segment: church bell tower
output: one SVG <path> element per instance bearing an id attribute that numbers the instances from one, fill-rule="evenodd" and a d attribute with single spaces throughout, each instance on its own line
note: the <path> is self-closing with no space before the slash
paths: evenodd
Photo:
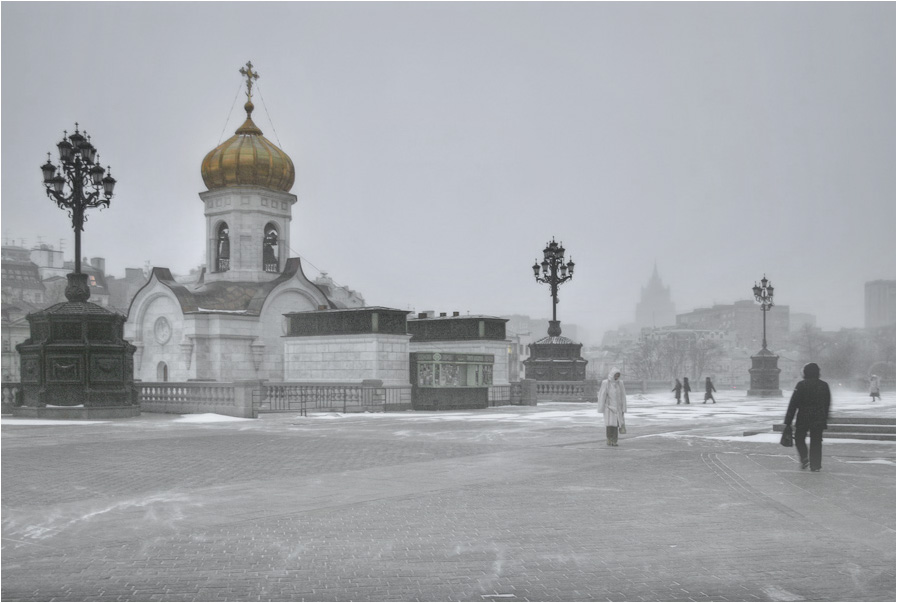
<path id="1" fill-rule="evenodd" d="M 283 270 L 289 254 L 291 211 L 298 198 L 289 192 L 295 180 L 295 168 L 289 156 L 266 138 L 252 120 L 252 86 L 259 76 L 249 61 L 239 72 L 246 78 L 246 120 L 229 139 L 208 153 L 203 160 L 201 170 L 203 180 L 208 190 L 199 195 L 205 206 L 206 228 L 206 270 L 205 281 L 264 282 L 277 278 Z"/>

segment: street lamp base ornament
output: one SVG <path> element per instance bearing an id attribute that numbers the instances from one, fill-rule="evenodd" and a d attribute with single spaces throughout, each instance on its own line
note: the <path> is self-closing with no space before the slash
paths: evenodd
<path id="1" fill-rule="evenodd" d="M 549 327 L 547 332 L 549 337 L 559 337 L 562 332 L 560 325 L 560 321 L 554 320 L 549 320 Z"/>
<path id="2" fill-rule="evenodd" d="M 65 296 L 68 301 L 73 302 L 86 302 L 91 295 L 88 283 L 88 275 L 83 273 L 69 273 L 67 276 L 68 283 L 65 290 Z"/>

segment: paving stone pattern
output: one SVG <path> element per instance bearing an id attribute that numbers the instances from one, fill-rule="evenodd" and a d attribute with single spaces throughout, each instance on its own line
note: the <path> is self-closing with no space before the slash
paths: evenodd
<path id="1" fill-rule="evenodd" d="M 156 418 L 140 419 L 108 438 L 109 426 L 31 428 L 3 427 L 3 534 L 2 599 L 8 601 L 253 601 L 276 600 L 343 601 L 698 601 L 895 600 L 894 445 L 860 444 L 826 448 L 823 473 L 800 472 L 792 455 L 771 445 L 651 437 L 663 427 L 633 428 L 616 449 L 604 446 L 602 426 L 510 425 L 483 438 L 484 429 L 445 419 L 413 423 L 387 419 L 303 422 L 283 416 L 264 417 L 247 429 L 245 424 L 140 428 Z"/>

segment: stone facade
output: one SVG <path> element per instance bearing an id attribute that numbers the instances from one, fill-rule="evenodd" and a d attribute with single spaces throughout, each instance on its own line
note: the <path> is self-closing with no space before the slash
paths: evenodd
<path id="1" fill-rule="evenodd" d="M 382 307 L 363 307 L 352 309 L 338 309 L 290 313 L 285 316 L 288 322 L 288 336 L 284 341 L 285 368 L 284 382 L 356 383 L 372 380 L 382 381 L 383 385 L 409 385 L 409 335 L 406 328 L 406 311 Z"/>
<path id="2" fill-rule="evenodd" d="M 376 333 L 366 334 L 313 336 L 309 337 L 291 337 L 284 341 L 285 368 L 284 382 L 359 383 L 366 380 L 380 380 L 385 385 L 409 385 L 409 335 L 400 335 Z"/>
<path id="3" fill-rule="evenodd" d="M 287 269 L 274 280 L 263 284 L 221 282 L 189 287 L 177 283 L 166 269 L 155 268 L 148 283 L 133 299 L 124 334 L 137 348 L 135 355 L 135 378 L 145 381 L 162 381 L 267 379 L 277 381 L 284 380 L 283 336 L 287 334 L 287 322 L 284 315 L 289 312 L 314 310 L 323 305 L 329 307 L 329 300 L 303 275 L 298 258 L 288 261 Z"/>

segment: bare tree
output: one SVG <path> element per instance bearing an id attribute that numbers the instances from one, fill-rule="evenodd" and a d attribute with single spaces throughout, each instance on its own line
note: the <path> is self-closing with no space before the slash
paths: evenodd
<path id="1" fill-rule="evenodd" d="M 804 324 L 798 331 L 794 339 L 799 354 L 800 362 L 804 363 L 813 362 L 819 362 L 825 349 L 830 343 L 829 338 L 824 335 L 821 330 L 809 324 Z"/>
<path id="2" fill-rule="evenodd" d="M 687 346 L 679 335 L 668 335 L 659 342 L 659 351 L 660 377 L 671 379 L 683 376 L 686 362 L 686 350 Z"/>
<path id="3" fill-rule="evenodd" d="M 688 354 L 693 374 L 697 378 L 703 377 L 706 368 L 716 362 L 722 354 L 722 348 L 718 342 L 710 339 L 700 338 L 690 340 Z"/>
<path id="4" fill-rule="evenodd" d="M 653 379 L 657 378 L 659 362 L 658 349 L 657 341 L 653 338 L 643 337 L 627 352 L 626 357 L 627 364 L 633 377 L 637 379 Z"/>

